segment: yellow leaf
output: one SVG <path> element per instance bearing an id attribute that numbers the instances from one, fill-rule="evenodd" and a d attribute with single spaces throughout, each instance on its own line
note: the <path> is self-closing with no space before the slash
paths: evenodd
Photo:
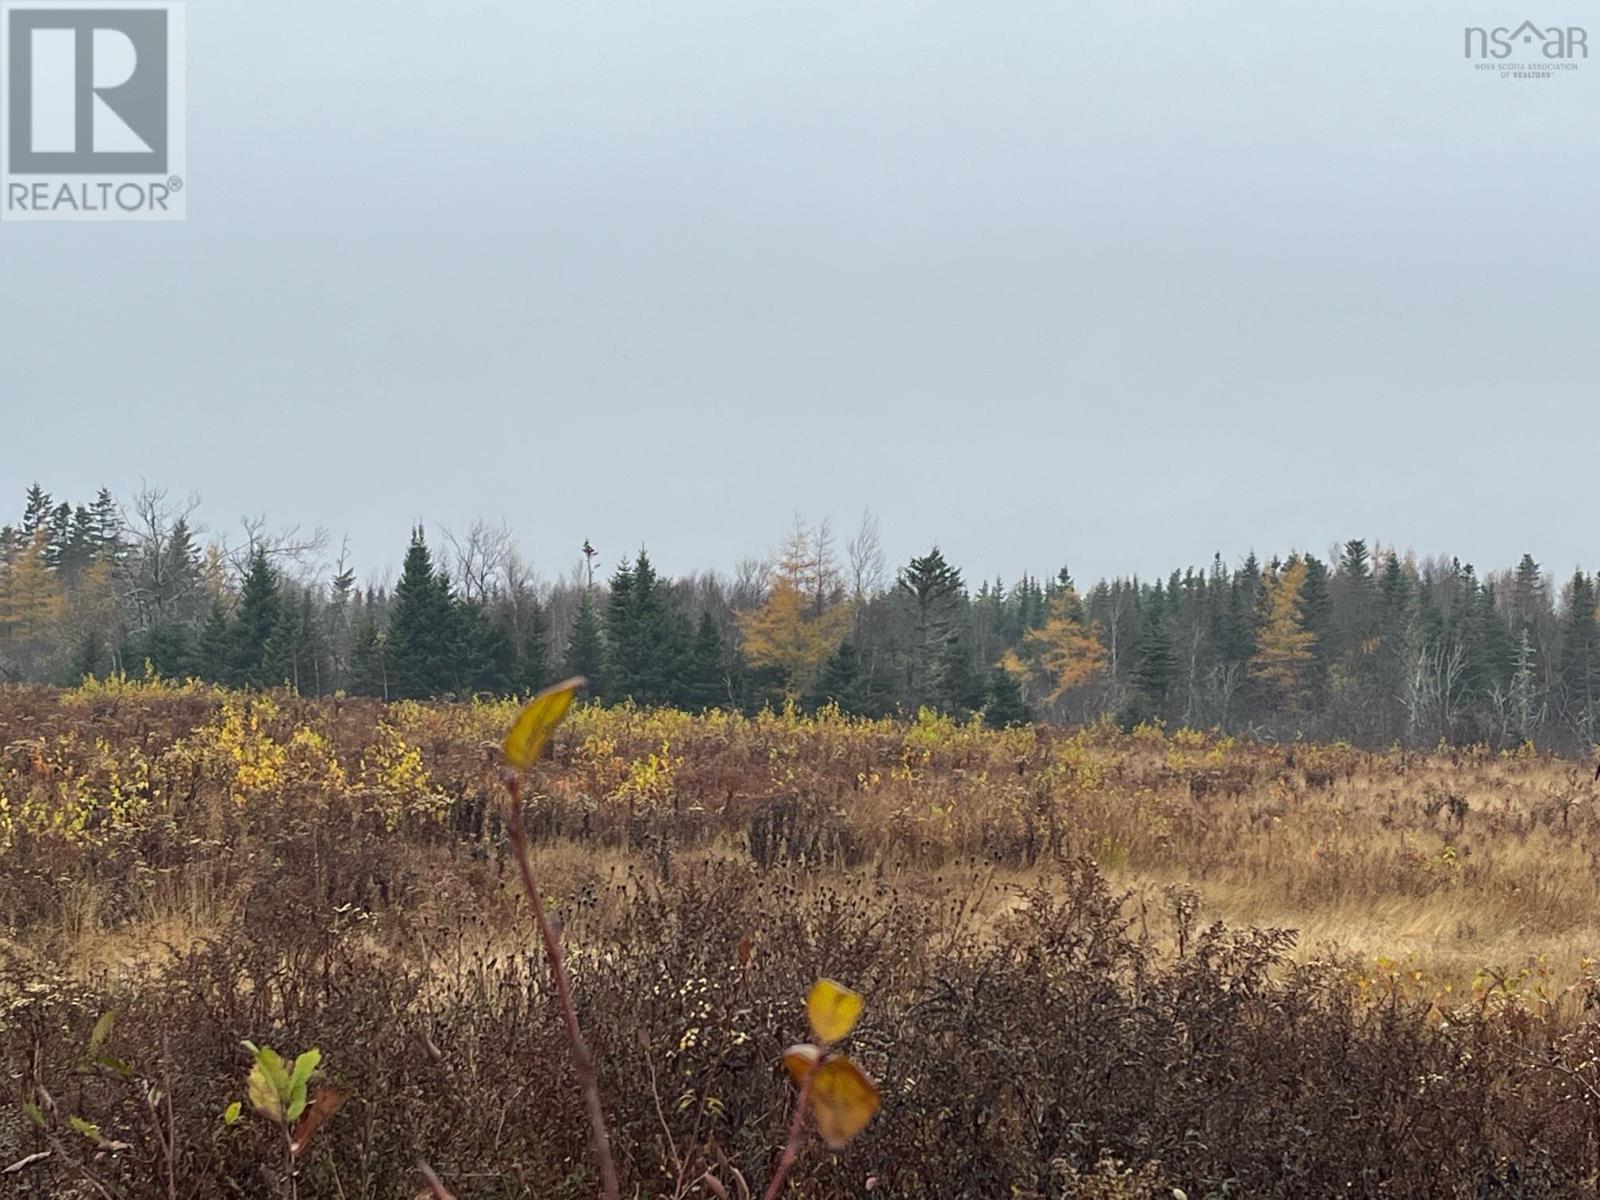
<path id="1" fill-rule="evenodd" d="M 836 1057 L 828 1060 L 817 1070 L 812 1087 L 811 1101 L 819 1132 L 830 1147 L 838 1149 L 862 1131 L 881 1106 L 877 1086 L 848 1058 Z"/>
<path id="2" fill-rule="evenodd" d="M 282 1122 L 285 1116 L 284 1103 L 265 1063 L 258 1060 L 248 1075 L 248 1099 L 254 1109 L 269 1120 Z"/>
<path id="3" fill-rule="evenodd" d="M 820 1058 L 821 1053 L 817 1046 L 807 1043 L 802 1043 L 790 1047 L 784 1054 L 784 1063 L 796 1085 L 802 1085 Z"/>
<path id="4" fill-rule="evenodd" d="M 530 700 L 514 723 L 504 742 L 503 755 L 509 765 L 518 770 L 525 770 L 535 762 L 546 741 L 567 713 L 579 688 L 587 682 L 581 677 L 574 677 L 544 690 Z"/>
<path id="5" fill-rule="evenodd" d="M 863 1009 L 863 999 L 860 994 L 829 979 L 824 979 L 817 982 L 811 990 L 807 1002 L 807 1014 L 814 1035 L 822 1043 L 832 1043 L 846 1036 L 855 1025 Z"/>

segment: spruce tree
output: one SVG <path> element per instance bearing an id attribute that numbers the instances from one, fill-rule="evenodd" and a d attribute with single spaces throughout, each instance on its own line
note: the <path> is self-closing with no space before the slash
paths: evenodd
<path id="1" fill-rule="evenodd" d="M 227 606 L 219 595 L 212 599 L 188 665 L 188 672 L 198 678 L 211 683 L 228 683 L 232 677 L 232 660 L 233 642 Z"/>
<path id="2" fill-rule="evenodd" d="M 846 640 L 837 647 L 823 665 L 807 703 L 813 709 L 832 703 L 845 713 L 851 715 L 866 715 L 864 683 L 858 652 L 851 641 Z"/>
<path id="3" fill-rule="evenodd" d="M 515 671 L 517 688 L 526 692 L 535 692 L 555 682 L 551 661 L 549 618 L 544 606 L 534 598 L 521 624 L 520 643 L 515 648 Z"/>
<path id="4" fill-rule="evenodd" d="M 478 601 L 461 601 L 456 608 L 457 653 L 453 664 L 457 690 L 464 693 L 485 692 L 503 695 L 513 691 L 517 664 L 515 651 L 506 623 L 491 617 Z"/>
<path id="5" fill-rule="evenodd" d="M 36 482 L 28 488 L 21 526 L 21 534 L 24 541 L 31 541 L 40 530 L 47 530 L 52 508 L 52 497 Z"/>
<path id="6" fill-rule="evenodd" d="M 608 669 L 607 684 L 611 699 L 630 699 L 641 705 L 661 705 L 674 700 L 688 640 L 682 617 L 671 602 L 645 551 L 641 549 L 633 565 L 622 564 L 613 577 L 605 624 Z"/>
<path id="7" fill-rule="evenodd" d="M 599 610 L 589 589 L 585 589 L 580 598 L 576 616 L 563 661 L 563 671 L 568 676 L 581 676 L 588 680 L 591 693 L 604 698 L 608 692 L 604 677 L 606 657 Z"/>
<path id="8" fill-rule="evenodd" d="M 985 723 L 994 728 L 1004 728 L 1014 725 L 1026 724 L 1033 719 L 1016 677 L 1002 667 L 997 666 L 990 669 L 986 701 L 982 710 Z"/>
<path id="9" fill-rule="evenodd" d="M 674 702 L 694 712 L 726 705 L 728 701 L 726 676 L 724 639 L 716 621 L 709 610 L 702 613 L 693 642 L 686 657 L 681 686 Z"/>
<path id="10" fill-rule="evenodd" d="M 425 698 L 443 693 L 456 684 L 457 624 L 449 583 L 436 572 L 421 526 L 414 529 L 404 560 L 401 577 L 395 589 L 387 642 L 391 676 L 390 695 L 401 698 Z"/>
<path id="11" fill-rule="evenodd" d="M 379 625 L 374 607 L 368 604 L 352 628 L 347 688 L 351 694 L 377 697 L 387 700 L 390 695 L 390 659 L 387 633 Z"/>
<path id="12" fill-rule="evenodd" d="M 936 545 L 928 554 L 912 558 L 897 579 L 897 593 L 908 609 L 911 627 L 903 674 L 906 704 L 913 709 L 926 705 L 937 705 L 948 699 L 944 683 L 945 672 L 952 664 L 950 642 L 954 638 L 965 601 L 965 590 L 960 571 L 948 563 Z"/>
<path id="13" fill-rule="evenodd" d="M 1163 598 L 1159 588 L 1144 606 L 1132 677 L 1134 687 L 1144 701 L 1144 713 L 1153 716 L 1163 716 L 1167 714 L 1169 697 L 1177 675 L 1177 662 L 1168 628 Z"/>
<path id="14" fill-rule="evenodd" d="M 230 628 L 229 682 L 242 687 L 269 687 L 280 681 L 269 679 L 263 670 L 267 646 L 279 621 L 281 606 L 278 581 L 263 548 L 257 546 L 252 552 L 233 621 Z"/>

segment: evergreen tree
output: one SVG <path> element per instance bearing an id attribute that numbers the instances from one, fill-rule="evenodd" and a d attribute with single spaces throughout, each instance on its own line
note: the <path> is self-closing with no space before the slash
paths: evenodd
<path id="1" fill-rule="evenodd" d="M 458 604 L 456 611 L 458 649 L 454 664 L 457 690 L 464 693 L 483 692 L 506 694 L 513 690 L 517 666 L 515 650 L 506 624 L 492 619 L 478 601 L 465 601 Z"/>
<path id="2" fill-rule="evenodd" d="M 244 687 L 270 687 L 281 681 L 270 678 L 264 669 L 267 646 L 279 621 L 281 605 L 278 580 L 263 549 L 257 546 L 252 552 L 233 621 L 230 628 L 229 682 Z"/>
<path id="3" fill-rule="evenodd" d="M 125 550 L 123 521 L 119 507 L 108 489 L 101 488 L 91 509 L 96 547 L 96 557 L 99 561 L 113 564 L 121 561 Z"/>
<path id="4" fill-rule="evenodd" d="M 708 609 L 702 613 L 693 642 L 688 653 L 678 702 L 685 708 L 700 711 L 726 705 L 728 701 L 727 675 L 725 665 L 726 652 L 722 632 Z"/>
<path id="5" fill-rule="evenodd" d="M 1145 711 L 1154 716 L 1163 716 L 1167 714 L 1169 697 L 1177 672 L 1177 663 L 1166 621 L 1161 591 L 1157 590 L 1144 610 L 1136 651 L 1132 683 L 1145 703 Z"/>
<path id="6" fill-rule="evenodd" d="M 374 606 L 368 604 L 352 628 L 348 689 L 353 694 L 388 699 L 390 694 L 390 658 L 387 632 L 379 626 Z"/>
<path id="7" fill-rule="evenodd" d="M 520 628 L 520 640 L 515 653 L 515 671 L 519 690 L 534 693 L 556 681 L 552 671 L 548 613 L 536 599 L 532 600 Z"/>
<path id="8" fill-rule="evenodd" d="M 631 568 L 623 563 L 613 577 L 605 624 L 609 699 L 630 699 L 641 705 L 667 704 L 674 698 L 687 640 L 681 617 L 669 600 L 646 553 L 642 548 Z"/>
<path id="9" fill-rule="evenodd" d="M 1600 629 L 1597 625 L 1595 584 L 1585 573 L 1578 570 L 1569 584 L 1565 618 L 1563 622 L 1559 676 L 1566 717 L 1571 729 L 1587 744 L 1595 741 L 1596 719 L 1600 714 Z"/>
<path id="10" fill-rule="evenodd" d="M 874 703 L 868 682 L 862 670 L 860 657 L 853 643 L 847 640 L 839 645 L 824 663 L 807 701 L 808 706 L 815 709 L 831 703 L 847 715 L 866 716 L 878 716 L 882 709 Z"/>
<path id="11" fill-rule="evenodd" d="M 84 634 L 74 651 L 65 682 L 70 686 L 75 686 L 90 678 L 107 678 L 112 672 L 110 655 L 103 632 L 97 627 L 91 627 Z"/>
<path id="12" fill-rule="evenodd" d="M 286 587 L 281 597 L 278 618 L 263 655 L 261 675 L 272 686 L 289 686 L 300 694 L 313 695 L 321 691 L 315 618 L 309 589 L 299 589 L 297 594 Z"/>
<path id="13" fill-rule="evenodd" d="M 952 663 L 950 643 L 955 636 L 965 600 L 965 591 L 960 571 L 947 562 L 936 545 L 928 554 L 913 558 L 901 572 L 897 582 L 897 593 L 909 607 L 911 630 L 903 675 L 906 705 L 913 709 L 926 705 L 938 705 L 948 694 L 944 675 Z"/>
<path id="14" fill-rule="evenodd" d="M 594 603 L 591 591 L 586 588 L 580 598 L 576 617 L 563 662 L 563 671 L 568 676 L 580 676 L 588 679 L 591 693 L 604 698 L 608 691 L 604 678 L 606 656 L 599 609 Z"/>
<path id="15" fill-rule="evenodd" d="M 188 672 L 203 680 L 214 683 L 227 683 L 232 677 L 233 642 L 227 606 L 220 596 L 214 596 L 211 602 L 188 666 Z"/>
<path id="16" fill-rule="evenodd" d="M 1019 682 L 1013 674 L 1002 667 L 996 666 L 989 671 L 987 695 L 982 711 L 985 723 L 994 728 L 1004 728 L 1012 725 L 1025 724 L 1032 720 L 1032 714 L 1024 698 Z"/>
<path id="17" fill-rule="evenodd" d="M 20 530 L 23 541 L 30 541 L 42 530 L 47 530 L 52 508 L 52 497 L 36 482 L 28 488 Z"/>
<path id="18" fill-rule="evenodd" d="M 456 617 L 449 582 L 436 572 L 421 526 L 414 528 L 395 593 L 387 643 L 391 675 L 390 695 L 401 698 L 425 698 L 443 693 L 457 684 L 456 659 L 459 650 Z"/>

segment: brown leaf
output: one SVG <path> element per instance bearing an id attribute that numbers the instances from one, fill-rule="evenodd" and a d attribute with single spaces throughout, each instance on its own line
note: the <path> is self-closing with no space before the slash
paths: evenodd
<path id="1" fill-rule="evenodd" d="M 330 1086 L 321 1086 L 317 1091 L 311 1102 L 302 1113 L 297 1126 L 291 1149 L 293 1154 L 297 1156 L 302 1153 L 319 1127 L 341 1108 L 351 1094 L 348 1090 Z"/>
<path id="2" fill-rule="evenodd" d="M 817 1063 L 821 1053 L 817 1046 L 807 1043 L 792 1045 L 785 1051 L 783 1061 L 797 1087 L 802 1085 Z"/>

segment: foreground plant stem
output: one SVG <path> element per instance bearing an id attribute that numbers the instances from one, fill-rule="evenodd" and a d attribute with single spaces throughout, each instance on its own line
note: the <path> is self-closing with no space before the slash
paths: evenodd
<path id="1" fill-rule="evenodd" d="M 763 1194 L 763 1200 L 776 1200 L 789 1173 L 797 1160 L 804 1137 L 804 1123 L 812 1087 L 820 1062 L 820 1058 L 808 1070 L 799 1091 L 786 1143 L 775 1172 Z"/>
<path id="2" fill-rule="evenodd" d="M 593 1054 L 583 1037 L 577 1018 L 559 939 L 545 912 L 534 876 L 524 823 L 521 776 L 509 773 L 505 779 L 511 800 L 509 824 L 511 842 L 525 892 L 531 905 L 552 973 L 558 1004 L 573 1051 L 574 1065 L 589 1115 L 594 1149 L 599 1164 L 603 1200 L 620 1200 L 619 1185 L 599 1093 L 597 1070 Z"/>

